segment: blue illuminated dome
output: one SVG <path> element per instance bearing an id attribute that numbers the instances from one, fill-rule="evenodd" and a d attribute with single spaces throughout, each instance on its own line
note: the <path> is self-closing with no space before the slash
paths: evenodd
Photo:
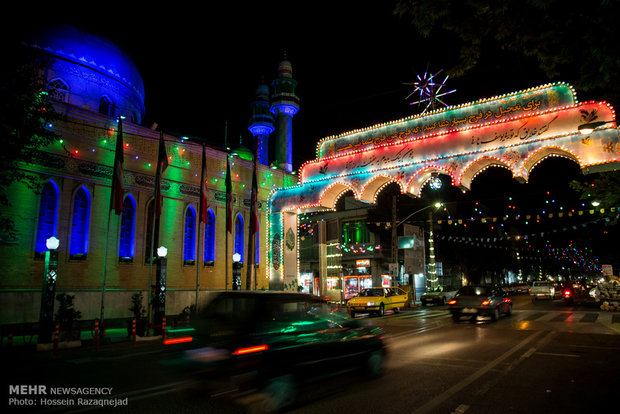
<path id="1" fill-rule="evenodd" d="M 43 28 L 28 36 L 23 42 L 28 46 L 42 51 L 54 57 L 54 63 L 48 72 L 47 81 L 53 99 L 113 117 L 123 115 L 129 121 L 139 124 L 145 114 L 144 99 L 144 87 L 141 75 L 128 55 L 107 39 L 93 35 L 69 26 L 60 25 Z"/>

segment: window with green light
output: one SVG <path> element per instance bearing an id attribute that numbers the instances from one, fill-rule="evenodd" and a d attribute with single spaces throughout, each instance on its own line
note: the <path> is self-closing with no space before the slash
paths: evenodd
<path id="1" fill-rule="evenodd" d="M 362 243 L 366 243 L 370 242 L 370 234 L 365 221 L 359 220 L 354 221 L 350 221 L 342 223 L 343 229 L 342 233 L 343 237 L 343 243 L 348 244 Z"/>

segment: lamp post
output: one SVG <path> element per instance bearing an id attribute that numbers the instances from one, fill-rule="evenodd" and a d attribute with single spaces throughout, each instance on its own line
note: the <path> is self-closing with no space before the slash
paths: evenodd
<path id="1" fill-rule="evenodd" d="M 154 321 L 156 327 L 154 331 L 155 335 L 162 334 L 162 322 L 165 315 L 166 287 L 167 259 L 167 248 L 160 246 L 157 250 L 158 257 L 156 260 L 157 267 L 156 268 L 156 282 L 154 296 Z"/>
<path id="2" fill-rule="evenodd" d="M 51 237 L 46 240 L 45 265 L 41 298 L 38 343 L 46 343 L 51 341 L 51 337 L 53 325 L 53 316 L 56 284 L 58 263 L 58 254 L 59 240 L 55 237 Z"/>
<path id="3" fill-rule="evenodd" d="M 238 253 L 234 253 L 233 256 L 233 271 L 232 290 L 240 290 L 241 282 L 240 277 L 240 265 L 241 255 Z"/>
<path id="4" fill-rule="evenodd" d="M 398 251 L 397 234 L 397 228 L 413 216 L 428 209 L 433 208 L 438 209 L 444 205 L 440 201 L 427 206 L 413 212 L 401 221 L 396 221 L 396 211 L 394 203 L 392 213 L 393 217 L 392 234 L 392 262 L 398 265 L 397 260 Z M 432 226 L 432 210 L 429 214 L 430 229 L 429 238 L 429 266 L 432 262 L 433 271 L 435 267 L 435 262 Z M 412 294 L 413 301 L 415 302 L 415 279 L 413 279 Z M 429 276 L 431 276 L 431 272 L 429 269 Z"/>

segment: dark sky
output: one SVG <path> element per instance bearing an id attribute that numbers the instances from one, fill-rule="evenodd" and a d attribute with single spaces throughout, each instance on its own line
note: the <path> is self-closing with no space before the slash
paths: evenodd
<path id="1" fill-rule="evenodd" d="M 413 89 L 409 84 L 425 72 L 436 73 L 443 70 L 436 79 L 445 80 L 445 70 L 456 63 L 459 43 L 447 37 L 421 38 L 411 23 L 393 15 L 394 1 L 358 2 L 344 1 L 284 2 L 254 2 L 249 5 L 230 2 L 226 5 L 169 9 L 153 7 L 148 9 L 109 11 L 94 13 L 55 14 L 56 20 L 108 38 L 130 55 L 142 75 L 146 92 L 146 126 L 156 121 L 163 132 L 201 137 L 214 144 L 223 144 L 226 130 L 229 142 L 237 143 L 242 135 L 246 146 L 251 147 L 251 135 L 247 129 L 251 103 L 260 80 L 270 84 L 285 53 L 293 66 L 293 76 L 298 82 L 297 94 L 301 100 L 301 108 L 293 123 L 295 168 L 308 159 L 314 159 L 316 144 L 323 137 L 419 113 L 423 108 L 409 105 L 415 96 L 406 99 Z M 449 78 L 443 90 L 458 90 L 444 98 L 446 103 L 454 105 L 540 85 L 550 80 L 538 75 L 535 66 L 515 57 L 490 52 L 476 70 L 460 78 Z M 36 25 L 37 19 L 24 19 L 24 23 Z"/>

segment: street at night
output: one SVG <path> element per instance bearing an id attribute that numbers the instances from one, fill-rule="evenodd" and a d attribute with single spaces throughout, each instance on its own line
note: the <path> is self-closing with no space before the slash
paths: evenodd
<path id="1" fill-rule="evenodd" d="M 3 63 L 0 67 L 0 340 L 4 410 L 19 413 L 136 413 L 446 414 L 607 412 L 614 410 L 620 362 L 620 133 L 616 113 L 620 98 L 619 1 L 597 0 L 577 9 L 560 0 L 447 2 L 431 0 L 296 2 L 276 1 L 155 7 L 133 4 L 122 8 L 14 5 L 2 33 Z"/>
<path id="2" fill-rule="evenodd" d="M 293 413 L 338 412 L 464 413 L 511 412 L 594 412 L 608 406 L 613 393 L 615 372 L 620 362 L 620 319 L 617 314 L 602 311 L 594 304 L 568 307 L 560 300 L 531 302 L 529 295 L 512 296 L 514 303 L 513 314 L 493 322 L 486 318 L 454 322 L 445 306 L 418 307 L 382 317 L 362 315 L 358 319 L 364 323 L 383 327 L 386 333 L 389 354 L 383 375 L 375 380 L 352 374 L 346 374 L 307 386 L 298 392 L 295 404 L 286 411 Z M 231 401 L 226 395 L 211 396 L 198 384 L 179 374 L 174 362 L 178 357 L 177 352 L 158 343 L 140 343 L 133 348 L 129 342 L 105 346 L 100 349 L 60 350 L 57 358 L 51 353 L 39 352 L 35 355 L 5 349 L 3 365 L 10 363 L 16 368 L 3 371 L 5 390 L 11 385 L 43 385 L 50 389 L 60 387 L 111 389 L 110 395 L 80 397 L 84 400 L 96 398 L 116 399 L 119 405 L 103 412 L 130 412 L 141 413 L 164 412 L 194 413 L 205 412 L 238 413 L 251 412 L 256 396 L 246 395 Z M 76 395 L 48 395 L 10 396 L 34 401 L 35 406 L 10 406 L 18 412 L 83 412 L 93 410 L 92 406 L 78 406 Z M 43 397 L 50 404 L 66 404 L 60 406 L 40 405 Z"/>

